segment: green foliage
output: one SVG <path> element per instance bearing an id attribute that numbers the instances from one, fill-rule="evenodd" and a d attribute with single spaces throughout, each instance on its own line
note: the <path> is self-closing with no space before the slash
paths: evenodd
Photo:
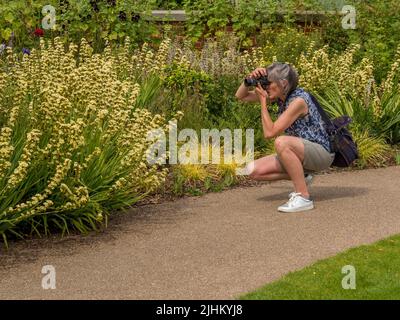
<path id="1" fill-rule="evenodd" d="M 265 57 L 276 58 L 277 61 L 287 62 L 296 65 L 299 58 L 302 53 L 307 51 L 312 43 L 314 50 L 321 48 L 323 44 L 321 41 L 321 32 L 317 29 L 309 33 L 305 33 L 302 29 L 289 26 L 276 26 L 270 28 L 262 29 L 257 36 L 257 41 L 262 47 L 263 53 Z M 268 61 L 272 63 L 274 61 Z"/>
<path id="2" fill-rule="evenodd" d="M 0 235 L 6 241 L 7 236 L 18 237 L 47 234 L 55 230 L 65 233 L 73 229 L 83 233 L 100 228 L 106 222 L 110 213 L 118 209 L 123 209 L 135 203 L 154 190 L 164 181 L 166 170 L 160 170 L 159 165 L 148 163 L 146 153 L 152 143 L 147 138 L 147 132 L 156 128 L 166 131 L 166 120 L 143 109 L 132 110 L 138 89 L 135 82 L 119 78 L 120 64 L 106 53 L 91 55 L 91 48 L 82 39 L 80 55 L 85 56 L 77 67 L 75 56 L 77 46 L 71 46 L 66 53 L 60 39 L 56 38 L 55 43 L 24 56 L 22 61 L 17 61 L 18 55 L 10 53 L 5 60 L 5 67 L 0 69 Z M 48 75 L 48 81 L 37 81 L 45 78 L 44 74 Z M 77 77 L 69 77 L 72 73 Z"/>
<path id="3" fill-rule="evenodd" d="M 357 12 L 357 31 L 350 33 L 351 41 L 360 43 L 364 52 L 363 55 L 372 59 L 376 67 L 375 70 L 377 80 L 380 81 L 385 76 L 389 69 L 395 55 L 397 47 L 400 42 L 400 34 L 398 31 L 400 28 L 400 2 L 396 0 L 367 0 L 363 1 L 358 1 L 356 6 Z"/>
<path id="4" fill-rule="evenodd" d="M 187 25 L 189 35 L 195 40 L 203 37 L 209 37 L 230 26 L 243 42 L 243 46 L 252 46 L 251 36 L 258 36 L 259 31 L 267 29 L 273 33 L 276 28 L 294 26 L 296 22 L 296 12 L 305 11 L 340 11 L 344 4 L 342 0 L 304 0 L 300 1 L 296 0 L 287 0 L 283 1 L 265 0 L 261 1 L 241 0 L 237 1 L 221 0 L 214 1 L 208 0 L 185 0 L 184 6 L 189 15 Z M 332 47 L 342 50 L 350 43 L 348 33 L 341 27 L 341 17 L 338 15 L 328 15 L 322 19 L 307 18 L 304 23 L 305 27 L 312 26 L 319 26 L 323 31 L 321 34 L 327 43 L 332 44 Z"/>
<path id="5" fill-rule="evenodd" d="M 179 124 L 179 128 L 191 128 L 199 132 L 203 128 L 210 126 L 209 117 L 209 112 L 207 109 L 206 102 L 209 92 L 213 89 L 212 79 L 209 75 L 202 71 L 197 71 L 185 65 L 172 64 L 165 69 L 166 75 L 163 81 L 162 88 L 164 100 L 159 102 L 167 106 L 164 109 L 166 116 L 177 111 L 182 111 L 184 115 Z"/>
<path id="6" fill-rule="evenodd" d="M 220 130 L 226 128 L 231 130 L 240 129 L 242 130 L 242 141 L 246 141 L 245 136 L 246 129 L 254 129 L 254 141 L 255 151 L 259 151 L 265 154 L 269 154 L 273 152 L 273 140 L 264 138 L 261 121 L 261 110 L 259 104 L 243 103 L 237 101 L 229 106 L 231 108 L 226 108 L 223 113 L 215 124 Z M 271 117 L 276 121 L 276 114 L 271 112 Z"/>
<path id="7" fill-rule="evenodd" d="M 395 157 L 395 161 L 397 165 L 400 165 L 400 153 L 397 153 Z"/>
<path id="8" fill-rule="evenodd" d="M 381 113 L 379 117 L 379 120 L 375 122 L 375 131 L 387 138 L 388 141 L 393 144 L 396 144 L 400 142 L 400 95 L 395 88 L 393 92 L 385 93 L 381 99 L 382 107 Z"/>
<path id="9" fill-rule="evenodd" d="M 197 71 L 191 68 L 187 65 L 181 64 L 172 64 L 167 67 L 165 71 L 167 75 L 164 81 L 165 85 L 173 90 L 177 90 L 181 91 L 186 90 L 196 91 L 203 94 L 207 92 L 210 85 L 211 77 L 202 71 Z"/>
<path id="10" fill-rule="evenodd" d="M 188 33 L 194 41 L 198 39 L 205 33 L 205 37 L 212 35 L 215 31 L 223 29 L 228 25 L 230 17 L 232 16 L 233 8 L 232 4 L 228 1 L 224 0 L 184 0 L 184 7 L 188 15 L 187 28 Z"/>
<path id="11" fill-rule="evenodd" d="M 372 104 L 368 104 L 357 97 L 349 97 L 341 96 L 336 88 L 326 89 L 323 95 L 315 94 L 323 107 L 333 119 L 342 115 L 347 115 L 351 117 L 353 121 L 352 126 L 363 128 L 369 130 L 373 136 L 385 138 L 389 143 L 394 144 L 399 143 L 400 133 L 400 96 L 397 92 L 387 93 L 381 98 L 381 109 L 378 115 Z"/>
<path id="12" fill-rule="evenodd" d="M 357 43 L 361 45 L 361 51 L 357 54 L 360 61 L 364 56 L 372 60 L 375 66 L 375 76 L 378 81 L 381 81 L 387 73 L 395 55 L 397 47 L 400 42 L 400 34 L 398 31 L 400 27 L 400 2 L 396 0 L 368 0 L 364 1 L 358 0 L 351 0 L 349 1 L 338 1 L 336 7 L 331 5 L 325 7 L 330 10 L 335 9 L 340 12 L 343 5 L 351 5 L 355 7 L 356 11 L 356 29 L 343 29 L 342 24 L 342 16 L 326 16 L 321 23 L 321 38 L 324 43 L 328 45 L 331 50 L 342 51 L 349 47 L 351 43 Z"/>
<path id="13" fill-rule="evenodd" d="M 187 29 L 188 33 L 193 40 L 197 40 L 203 36 L 206 37 L 212 36 L 221 31 L 226 30 L 227 26 L 231 26 L 236 35 L 240 38 L 244 46 L 252 46 L 251 36 L 255 36 L 258 31 L 262 29 L 271 27 L 278 23 L 278 13 L 283 10 L 289 10 L 290 5 L 286 2 L 294 3 L 294 1 L 279 2 L 272 0 L 257 1 L 245 0 L 236 1 L 222 0 L 210 1 L 212 0 L 185 0 L 184 7 L 188 14 Z"/>
<path id="14" fill-rule="evenodd" d="M 232 25 L 234 30 L 241 40 L 248 40 L 243 45 L 248 46 L 252 44 L 252 43 L 248 37 L 251 35 L 255 35 L 259 29 L 270 27 L 276 22 L 276 17 L 274 13 L 277 11 L 278 5 L 278 1 L 255 1 L 248 0 L 244 1 L 238 1 L 233 13 L 231 20 Z"/>
<path id="15" fill-rule="evenodd" d="M 4 42 L 7 43 L 11 40 L 13 34 L 12 45 L 20 48 L 23 47 L 32 47 L 36 43 L 34 34 L 35 28 L 41 27 L 41 22 L 44 17 L 41 12 L 43 7 L 47 5 L 57 6 L 58 1 L 54 0 L 42 0 L 32 1 L 18 0 L 14 1 L 0 0 L 0 43 Z"/>
<path id="16" fill-rule="evenodd" d="M 154 1 L 125 0 L 119 1 L 103 0 L 99 1 L 81 0 L 58 1 L 54 0 L 17 0 L 11 1 L 1 0 L 0 11 L 0 42 L 8 41 L 13 31 L 15 38 L 13 45 L 18 48 L 25 47 L 33 47 L 38 45 L 37 37 L 33 35 L 35 28 L 42 28 L 42 20 L 44 16 L 41 9 L 46 5 L 52 5 L 55 9 L 56 24 L 54 29 L 44 30 L 44 38 L 53 38 L 60 35 L 65 43 L 72 41 L 76 43 L 83 37 L 89 41 L 97 52 L 103 49 L 106 41 L 121 43 L 126 35 L 136 42 L 150 41 L 150 35 L 158 31 L 152 23 L 145 21 L 144 17 L 149 14 L 149 9 L 154 6 Z"/>
<path id="17" fill-rule="evenodd" d="M 186 165 L 175 165 L 171 167 L 172 175 L 172 192 L 176 195 L 182 196 L 183 195 L 200 195 L 206 192 L 217 192 L 221 191 L 227 187 L 234 185 L 238 182 L 238 178 L 232 165 L 209 165 L 190 164 Z"/>
<path id="18" fill-rule="evenodd" d="M 153 107 L 157 99 L 160 94 L 162 82 L 161 78 L 157 75 L 151 75 L 146 78 L 142 80 L 142 84 L 141 89 L 137 98 L 135 102 L 135 108 L 148 108 L 152 111 L 157 112 L 157 110 Z"/>
<path id="19" fill-rule="evenodd" d="M 340 95 L 336 89 L 329 89 L 324 92 L 324 95 L 315 94 L 325 111 L 329 114 L 331 118 L 335 118 L 339 117 L 343 115 L 347 115 L 351 117 L 353 121 L 352 125 L 358 125 L 365 128 L 373 128 L 374 120 L 374 114 L 372 108 L 366 108 L 363 102 L 357 99 L 349 99 Z"/>
<path id="20" fill-rule="evenodd" d="M 168 9 L 172 10 L 177 9 L 182 9 L 184 0 L 156 0 L 155 8 L 162 9 Z"/>
<path id="21" fill-rule="evenodd" d="M 229 110 L 231 110 L 236 101 L 234 94 L 237 89 L 237 82 L 236 77 L 222 75 L 212 79 L 208 88 L 208 92 L 205 96 L 205 101 L 206 107 L 210 116 L 210 119 L 217 123 L 218 123 L 220 119 L 224 117 L 224 113 Z"/>
<path id="22" fill-rule="evenodd" d="M 353 137 L 357 145 L 358 150 L 359 154 L 359 158 L 356 162 L 359 167 L 365 167 L 366 165 L 375 166 L 381 166 L 388 160 L 388 156 L 390 151 L 390 147 L 386 143 L 384 139 L 380 137 L 375 137 L 370 134 L 368 130 L 358 128 L 352 130 Z"/>

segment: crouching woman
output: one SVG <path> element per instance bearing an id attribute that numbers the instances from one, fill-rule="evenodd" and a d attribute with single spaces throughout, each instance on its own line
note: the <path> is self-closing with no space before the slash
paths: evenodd
<path id="1" fill-rule="evenodd" d="M 236 92 L 236 97 L 241 101 L 261 103 L 261 118 L 264 136 L 267 139 L 275 138 L 275 146 L 276 154 L 263 157 L 252 162 L 248 166 L 249 177 L 256 180 L 292 180 L 295 190 L 289 194 L 289 201 L 278 207 L 278 211 L 287 212 L 295 212 L 309 210 L 314 208 L 314 202 L 310 195 L 307 185 L 312 180 L 312 173 L 327 169 L 331 166 L 335 155 L 332 151 L 328 135 L 324 127 L 324 123 L 308 92 L 298 87 L 298 74 L 291 65 L 283 63 L 275 63 L 265 68 L 257 68 L 246 79 L 258 79 L 263 76 L 267 77 L 269 84 L 262 87 L 259 83 L 252 92 L 243 82 Z M 268 110 L 268 106 L 275 101 L 279 106 L 278 119 L 273 123 Z"/>

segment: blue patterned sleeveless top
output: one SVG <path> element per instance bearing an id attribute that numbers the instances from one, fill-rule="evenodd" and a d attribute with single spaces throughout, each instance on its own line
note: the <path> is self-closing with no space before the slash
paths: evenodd
<path id="1" fill-rule="evenodd" d="M 280 115 L 286 110 L 290 103 L 292 101 L 296 98 L 303 98 L 308 106 L 308 112 L 306 116 L 299 118 L 289 127 L 284 131 L 287 135 L 299 137 L 322 145 L 330 154 L 331 152 L 331 148 L 328 134 L 326 132 L 322 118 L 315 105 L 312 101 L 310 95 L 302 88 L 297 88 L 290 93 L 284 103 L 280 102 L 278 103 L 279 107 L 279 111 L 278 114 Z"/>

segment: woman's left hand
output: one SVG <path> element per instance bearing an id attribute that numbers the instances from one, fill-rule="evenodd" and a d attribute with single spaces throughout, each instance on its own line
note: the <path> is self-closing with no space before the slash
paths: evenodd
<path id="1" fill-rule="evenodd" d="M 258 96 L 261 103 L 261 104 L 265 104 L 265 105 L 270 103 L 270 99 L 268 94 L 267 91 L 262 88 L 260 84 L 257 84 L 257 88 L 256 86 L 255 91 Z"/>

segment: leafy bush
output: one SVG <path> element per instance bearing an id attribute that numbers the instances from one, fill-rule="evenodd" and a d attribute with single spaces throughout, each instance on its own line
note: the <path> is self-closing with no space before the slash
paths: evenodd
<path id="1" fill-rule="evenodd" d="M 183 7 L 183 0 L 157 0 L 155 6 L 156 8 L 165 9 L 182 9 Z"/>
<path id="2" fill-rule="evenodd" d="M 266 62 L 270 63 L 277 61 L 287 62 L 296 65 L 302 54 L 308 51 L 311 46 L 314 51 L 321 48 L 323 44 L 321 40 L 321 33 L 318 29 L 311 31 L 313 32 L 305 33 L 302 29 L 286 26 L 281 27 L 273 27 L 261 30 L 257 37 L 257 43 L 260 43 L 263 56 L 269 61 Z"/>
<path id="3" fill-rule="evenodd" d="M 386 143 L 383 138 L 379 137 L 375 137 L 371 135 L 368 131 L 358 128 L 353 130 L 352 134 L 354 139 L 357 144 L 359 155 L 359 159 L 356 160 L 356 164 L 361 167 L 365 167 L 366 165 L 379 166 L 384 164 L 388 160 L 388 156 L 390 151 L 390 147 Z"/>
<path id="4" fill-rule="evenodd" d="M 342 53 L 330 53 L 326 46 L 317 49 L 318 43 L 304 41 L 301 33 L 288 29 L 286 35 L 297 39 L 293 44 L 293 53 L 285 54 L 288 48 L 277 36 L 263 46 L 244 51 L 238 50 L 239 39 L 232 34 L 223 41 L 218 38 L 208 40 L 200 52 L 186 44 L 182 45 L 169 39 L 163 40 L 160 49 L 156 51 L 148 46 L 143 46 L 135 55 L 135 61 L 143 61 L 135 72 L 140 79 L 141 74 L 157 74 L 164 80 L 164 84 L 154 89 L 159 97 L 146 104 L 153 110 L 162 110 L 168 118 L 168 110 L 183 110 L 185 115 L 181 124 L 198 130 L 212 126 L 219 128 L 254 128 L 256 135 L 256 149 L 268 152 L 272 147 L 265 142 L 261 132 L 258 107 L 239 104 L 234 97 L 234 93 L 245 75 L 255 67 L 264 66 L 275 60 L 277 55 L 293 60 L 300 74 L 300 85 L 306 89 L 318 94 L 323 104 L 332 116 L 347 114 L 353 117 L 355 122 L 369 128 L 371 133 L 376 136 L 383 136 L 389 143 L 399 143 L 399 100 L 397 92 L 400 88 L 399 83 L 398 70 L 400 63 L 400 47 L 390 70 L 381 84 L 374 79 L 374 66 L 367 58 L 357 62 L 356 56 L 361 47 L 355 44 Z M 296 59 L 296 52 L 301 52 L 300 56 Z M 303 53 L 301 48 L 307 48 Z M 155 97 L 155 93 L 148 97 Z"/>
<path id="5" fill-rule="evenodd" d="M 0 11 L 0 42 L 8 42 L 14 32 L 13 45 L 19 49 L 23 47 L 38 47 L 38 41 L 34 35 L 35 28 L 42 28 L 42 20 L 44 16 L 41 11 L 45 5 L 52 5 L 55 9 L 56 23 L 54 29 L 44 30 L 44 37 L 51 39 L 57 36 L 61 37 L 64 44 L 73 41 L 77 44 L 83 36 L 90 43 L 96 52 L 103 51 L 106 41 L 117 42 L 121 43 L 127 35 L 136 42 L 150 41 L 150 35 L 157 32 L 155 26 L 144 19 L 154 5 L 154 1 L 123 0 L 125 1 L 105 0 L 96 1 L 90 0 L 66 0 L 62 1 L 52 0 L 37 0 L 33 1 L 19 0 L 9 1 L 1 0 Z"/>
<path id="6" fill-rule="evenodd" d="M 146 160 L 147 150 L 151 142 L 146 140 L 148 130 L 159 128 L 166 130 L 165 121 L 160 115 L 154 116 L 145 109 L 133 109 L 140 88 L 129 70 L 121 73 L 121 66 L 128 66 L 127 60 L 121 57 L 117 60 L 108 49 L 102 54 L 92 54 L 93 50 L 83 38 L 78 54 L 76 45 L 71 43 L 66 53 L 61 42 L 57 37 L 54 44 L 48 46 L 41 40 L 40 50 L 32 50 L 31 55 L 20 56 L 9 51 L 5 63 L 0 70 L 0 185 L 0 233 L 4 239 L 11 234 L 22 237 L 30 232 L 47 233 L 53 229 L 59 229 L 63 232 L 73 229 L 85 232 L 106 221 L 110 211 L 131 205 L 159 186 L 166 174 L 166 169 L 160 170 L 157 164 L 149 165 Z"/>
<path id="7" fill-rule="evenodd" d="M 238 164 L 234 161 L 227 163 L 224 162 L 224 147 L 209 145 L 208 149 L 202 154 L 201 144 L 198 148 L 197 152 L 198 158 L 193 157 L 193 154 L 189 154 L 199 163 L 200 163 L 202 158 L 208 159 L 209 164 L 183 164 L 175 165 L 171 167 L 173 183 L 172 189 L 174 193 L 178 195 L 191 194 L 199 195 L 207 191 L 220 191 L 227 187 L 235 184 L 244 178 L 235 174 L 238 167 Z M 221 162 L 217 164 L 211 164 L 213 153 L 220 155 Z M 190 152 L 196 151 L 194 148 L 189 148 Z"/>
<path id="8" fill-rule="evenodd" d="M 400 112 L 400 98 L 398 94 L 395 94 L 388 98 L 385 97 L 381 102 L 379 109 L 377 104 L 366 105 L 362 100 L 355 98 L 351 99 L 340 95 L 335 89 L 325 91 L 324 96 L 318 96 L 318 98 L 325 110 L 334 118 L 343 115 L 349 115 L 353 120 L 355 125 L 368 129 L 373 135 L 385 138 L 390 143 L 395 144 L 399 142 Z"/>
<path id="9" fill-rule="evenodd" d="M 356 52 L 360 49 L 360 45 L 353 45 L 342 53 L 329 54 L 327 45 L 315 51 L 313 42 L 305 52 L 304 51 L 301 55 L 296 66 L 300 74 L 300 84 L 309 90 L 321 93 L 335 85 L 341 94 L 364 98 L 372 91 L 367 89 L 374 80 L 373 73 L 373 66 L 371 61 L 364 59 L 359 63 L 355 59 Z"/>
<path id="10" fill-rule="evenodd" d="M 188 15 L 188 20 L 186 24 L 188 34 L 192 37 L 193 40 L 197 40 L 206 32 L 206 37 L 210 36 L 218 30 L 224 29 L 228 25 L 231 14 L 232 16 L 233 8 L 232 4 L 228 1 L 222 0 L 210 1 L 212 0 L 201 0 L 197 1 L 187 0 L 184 3 L 185 10 Z"/>
<path id="11" fill-rule="evenodd" d="M 269 0 L 259 1 L 243 0 L 237 1 L 219 0 L 215 1 L 207 0 L 184 0 L 184 7 L 188 15 L 188 19 L 186 24 L 188 33 L 194 41 L 202 37 L 206 38 L 216 35 L 225 30 L 229 25 L 241 41 L 241 45 L 248 47 L 252 46 L 253 42 L 252 38 L 261 30 L 266 29 L 270 30 L 278 27 L 287 26 L 294 26 L 294 15 L 296 11 L 306 10 L 311 10 L 315 11 L 322 10 L 326 1 L 323 2 L 314 0 L 296 1 L 298 0 L 277 1 Z"/>
<path id="12" fill-rule="evenodd" d="M 397 153 L 395 157 L 395 161 L 397 165 L 400 165 L 400 153 Z"/>
<path id="13" fill-rule="evenodd" d="M 377 81 L 381 81 L 389 71 L 397 49 L 400 42 L 400 35 L 398 31 L 400 27 L 400 2 L 396 0 L 366 0 L 356 2 L 357 16 L 357 29 L 349 34 L 351 42 L 356 42 L 361 44 L 361 49 L 360 56 L 368 57 L 373 63 L 375 67 L 375 76 Z"/>

